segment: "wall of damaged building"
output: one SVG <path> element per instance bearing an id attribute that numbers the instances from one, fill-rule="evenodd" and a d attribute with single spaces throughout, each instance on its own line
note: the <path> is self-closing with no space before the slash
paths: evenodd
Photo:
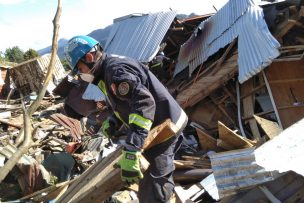
<path id="1" fill-rule="evenodd" d="M 304 81 L 304 76 L 303 65 L 304 59 L 296 61 L 285 61 L 275 62 L 264 70 L 271 90 L 267 89 L 262 72 L 240 85 L 240 112 L 242 123 L 245 133 L 249 138 L 258 140 L 265 135 L 264 131 L 256 121 L 255 115 L 270 121 L 279 122 L 276 113 L 275 115 L 274 106 L 278 111 L 280 120 L 284 129 L 301 119 L 304 115 L 304 93 L 302 89 Z M 211 134 L 216 136 L 217 128 L 217 120 L 221 122 L 233 129 L 240 129 L 237 112 L 237 98 L 235 84 L 235 79 L 231 79 L 226 83 L 206 96 L 206 97 L 193 106 L 189 106 L 186 110 L 191 120 L 200 125 Z M 271 102 L 271 96 L 274 99 L 274 103 Z"/>
<path id="2" fill-rule="evenodd" d="M 24 95 L 28 95 L 29 93 L 34 91 L 38 92 L 38 91 L 41 87 L 44 76 L 43 72 L 39 66 L 39 64 L 37 60 L 33 60 L 30 62 L 25 63 L 17 66 L 12 69 L 12 79 L 14 82 L 19 91 L 23 93 Z"/>
<path id="3" fill-rule="evenodd" d="M 27 95 L 32 92 L 39 92 L 42 86 L 47 70 L 50 60 L 51 55 L 48 54 L 25 62 L 24 62 L 15 66 L 11 69 L 11 76 L 14 83 L 16 87 L 23 95 Z M 55 84 L 59 82 L 65 75 L 65 71 L 62 65 L 58 56 L 56 55 L 54 66 L 53 76 L 53 80 L 51 80 L 47 89 L 49 93 L 55 88 Z"/>
<path id="4" fill-rule="evenodd" d="M 217 133 L 218 121 L 220 121 L 226 125 L 235 128 L 237 125 L 237 114 L 235 114 L 237 108 L 236 106 L 235 91 L 231 90 L 232 86 L 229 82 L 224 88 L 221 88 L 213 92 L 204 99 L 199 102 L 194 106 L 186 109 L 187 113 L 191 121 L 196 123 L 200 125 L 207 131 L 212 134 Z"/>
<path id="5" fill-rule="evenodd" d="M 304 93 L 303 89 L 304 83 L 304 59 L 297 61 L 289 61 L 275 62 L 270 65 L 265 71 L 272 93 L 275 103 L 277 107 L 280 119 L 282 123 L 284 129 L 303 118 L 304 114 Z"/>
<path id="6" fill-rule="evenodd" d="M 270 98 L 266 88 L 264 80 L 262 74 L 258 74 L 241 85 L 240 86 L 240 94 L 241 110 L 242 122 L 246 131 L 246 134 L 255 139 L 260 139 L 261 133 L 254 117 L 254 115 L 263 116 L 271 120 L 276 120 Z"/>

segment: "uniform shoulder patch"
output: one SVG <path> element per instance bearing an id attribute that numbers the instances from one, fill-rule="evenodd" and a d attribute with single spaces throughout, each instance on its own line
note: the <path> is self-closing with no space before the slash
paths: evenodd
<path id="1" fill-rule="evenodd" d="M 124 96 L 128 94 L 130 90 L 130 86 L 128 82 L 121 82 L 118 86 L 118 91 L 120 95 Z"/>

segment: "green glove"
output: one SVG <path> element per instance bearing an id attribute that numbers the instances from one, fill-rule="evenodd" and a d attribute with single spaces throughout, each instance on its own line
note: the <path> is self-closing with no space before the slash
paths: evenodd
<path id="1" fill-rule="evenodd" d="M 102 130 L 101 131 L 105 136 L 109 138 L 110 137 L 114 134 L 115 130 L 115 124 L 112 122 L 111 122 L 109 118 L 105 120 L 102 124 L 102 126 L 100 130 L 98 131 Z"/>
<path id="2" fill-rule="evenodd" d="M 140 169 L 140 163 L 139 161 L 141 156 L 141 152 L 137 151 L 134 152 L 122 150 L 122 157 L 120 161 L 117 163 L 120 165 L 121 171 L 121 177 L 122 181 L 130 183 L 137 182 L 144 177 Z"/>

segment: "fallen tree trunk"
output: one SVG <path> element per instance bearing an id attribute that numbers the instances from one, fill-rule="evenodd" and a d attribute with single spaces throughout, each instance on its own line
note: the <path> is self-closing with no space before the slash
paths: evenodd
<path id="1" fill-rule="evenodd" d="M 119 148 L 111 154 L 102 160 L 98 161 L 75 180 L 68 189 L 58 201 L 64 203 L 88 202 L 93 203 L 101 202 L 105 200 L 109 197 L 115 192 L 123 188 L 125 185 L 122 181 L 120 175 L 120 168 L 115 167 L 116 163 L 120 160 L 122 148 Z M 165 139 L 169 136 L 174 135 L 174 131 L 171 129 L 174 124 L 169 120 L 166 120 L 165 122 L 158 126 L 154 128 L 150 131 L 148 136 L 144 145 L 145 149 L 150 147 L 154 144 L 153 140 L 158 140 L 158 137 Z M 146 170 L 148 164 L 144 164 L 145 160 L 143 157 L 141 161 L 143 167 L 142 170 Z"/>

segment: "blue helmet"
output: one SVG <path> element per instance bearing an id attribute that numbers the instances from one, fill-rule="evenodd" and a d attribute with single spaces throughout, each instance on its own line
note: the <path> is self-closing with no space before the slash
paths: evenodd
<path id="1" fill-rule="evenodd" d="M 99 44 L 100 43 L 96 40 L 88 36 L 75 36 L 69 40 L 67 45 L 65 46 L 64 50 L 66 59 L 69 65 L 72 70 L 75 69 L 76 65 L 81 58 L 87 53 L 91 51 L 95 46 Z"/>

